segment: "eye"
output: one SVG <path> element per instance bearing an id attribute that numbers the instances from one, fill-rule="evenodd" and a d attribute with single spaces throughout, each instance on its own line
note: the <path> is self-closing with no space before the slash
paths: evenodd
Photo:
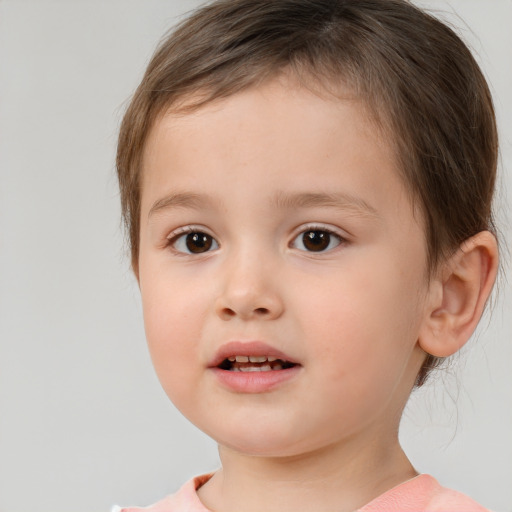
<path id="1" fill-rule="evenodd" d="M 343 240 L 342 237 L 328 230 L 322 229 L 309 229 L 302 232 L 292 241 L 292 247 L 296 248 L 303 251 L 314 252 L 324 252 L 333 249 L 341 244 Z"/>
<path id="2" fill-rule="evenodd" d="M 170 238 L 169 241 L 170 245 L 178 252 L 188 254 L 202 254 L 219 248 L 219 246 L 216 240 L 209 234 L 199 231 L 189 231 Z"/>

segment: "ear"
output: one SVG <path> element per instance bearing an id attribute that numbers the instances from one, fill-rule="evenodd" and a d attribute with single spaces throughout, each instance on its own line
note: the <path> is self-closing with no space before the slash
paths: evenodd
<path id="1" fill-rule="evenodd" d="M 495 281 L 498 265 L 498 254 L 496 238 L 489 231 L 483 231 L 465 241 L 459 248 L 441 267 L 431 283 L 427 308 L 427 315 L 420 331 L 419 345 L 427 353 L 437 357 L 447 357 L 458 351 L 468 340 L 478 324 Z"/>

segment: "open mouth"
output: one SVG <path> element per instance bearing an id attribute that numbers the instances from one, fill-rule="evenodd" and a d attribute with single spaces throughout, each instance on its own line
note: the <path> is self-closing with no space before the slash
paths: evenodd
<path id="1" fill-rule="evenodd" d="M 236 356 L 231 356 L 223 360 L 218 366 L 219 369 L 228 371 L 239 372 L 268 372 L 288 369 L 298 365 L 295 363 L 271 356 L 244 356 L 238 355 Z"/>

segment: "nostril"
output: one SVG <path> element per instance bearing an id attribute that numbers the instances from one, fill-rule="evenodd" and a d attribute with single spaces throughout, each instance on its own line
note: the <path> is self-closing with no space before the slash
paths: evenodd
<path id="1" fill-rule="evenodd" d="M 276 318 L 280 316 L 282 312 L 282 304 L 278 301 L 261 301 L 249 300 L 244 298 L 230 301 L 226 300 L 225 297 L 220 297 L 215 306 L 215 313 L 224 320 L 231 320 L 238 317 L 245 320 L 253 319 L 268 320 Z M 260 305 L 258 306 L 258 301 Z"/>

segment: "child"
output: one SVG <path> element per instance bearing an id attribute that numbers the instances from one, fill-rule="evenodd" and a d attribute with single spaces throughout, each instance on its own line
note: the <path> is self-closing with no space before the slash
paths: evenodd
<path id="1" fill-rule="evenodd" d="M 191 421 L 218 442 L 222 468 L 185 484 L 179 492 L 146 509 L 153 512 L 312 511 L 485 511 L 467 496 L 441 487 L 432 476 L 417 473 L 397 442 L 401 414 L 413 387 L 422 385 L 435 366 L 464 346 L 479 321 L 496 277 L 498 258 L 491 209 L 497 158 L 497 136 L 492 102 L 486 82 L 467 48 L 449 28 L 404 0 L 218 0 L 197 11 L 159 46 L 122 122 L 117 160 L 123 211 L 131 241 L 132 266 L 140 286 L 148 342 L 155 369 L 168 396 Z"/>

